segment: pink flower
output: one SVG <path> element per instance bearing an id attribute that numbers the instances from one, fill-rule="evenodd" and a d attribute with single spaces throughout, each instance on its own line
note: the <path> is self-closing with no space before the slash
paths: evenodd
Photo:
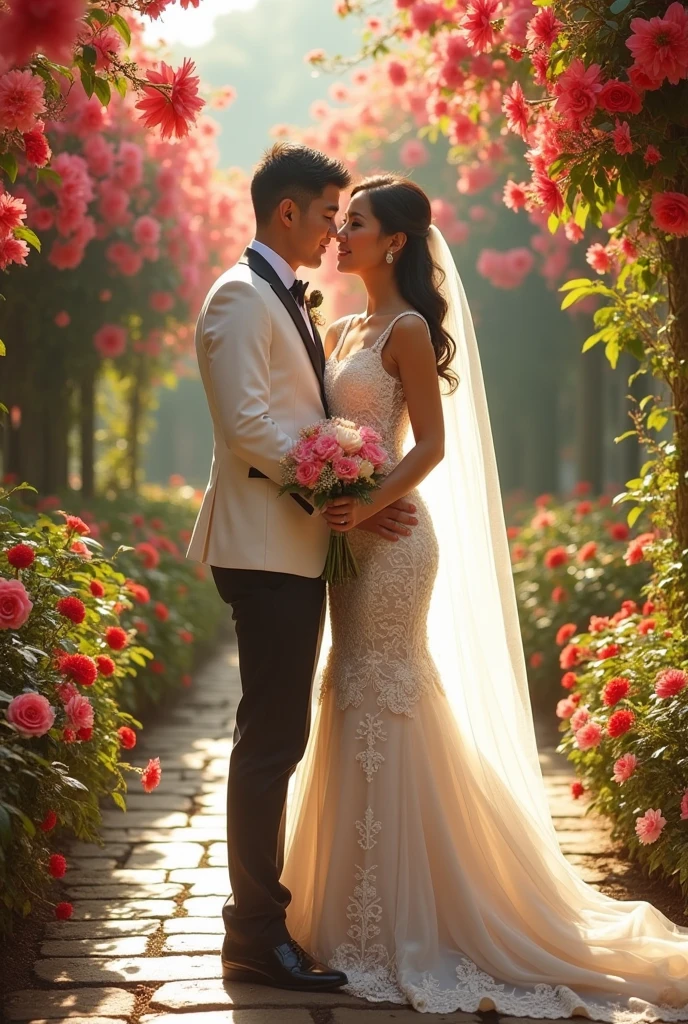
<path id="1" fill-rule="evenodd" d="M 503 201 L 505 206 L 515 212 L 524 207 L 528 198 L 527 187 L 524 182 L 517 183 L 509 179 L 504 186 L 503 195 Z"/>
<path id="2" fill-rule="evenodd" d="M 346 481 L 351 481 L 358 478 L 358 463 L 355 459 L 344 456 L 336 458 L 332 460 L 332 467 L 339 480 Z"/>
<path id="3" fill-rule="evenodd" d="M 195 63 L 186 58 L 180 68 L 175 70 L 163 61 L 160 66 L 160 71 L 148 70 L 147 76 L 152 85 L 144 88 L 144 98 L 136 104 L 136 108 L 142 111 L 142 118 L 147 129 L 159 125 L 162 140 L 172 137 L 182 138 L 188 135 L 190 125 L 195 123 L 197 114 L 205 103 L 198 96 L 199 78 L 191 73 L 195 70 Z M 156 88 L 152 86 L 162 86 L 167 88 Z"/>
<path id="4" fill-rule="evenodd" d="M 360 436 L 363 442 L 369 442 L 380 443 L 382 439 L 380 434 L 372 428 L 368 426 L 361 426 L 359 432 Z"/>
<path id="5" fill-rule="evenodd" d="M 628 122 L 621 122 L 618 118 L 615 122 L 616 126 L 611 135 L 616 153 L 620 155 L 626 155 L 633 152 L 634 147 L 630 133 L 630 127 Z"/>
<path id="6" fill-rule="evenodd" d="M 644 846 L 655 842 L 659 837 L 666 823 L 666 819 L 662 817 L 660 809 L 649 809 L 641 816 L 636 819 L 635 831 L 640 841 Z"/>
<path id="7" fill-rule="evenodd" d="M 26 206 L 24 200 L 13 196 L 8 192 L 0 193 L 0 237 L 9 235 L 13 232 L 14 228 L 20 226 L 26 217 Z"/>
<path id="8" fill-rule="evenodd" d="M 56 62 L 71 63 L 72 53 L 86 6 L 85 0 L 9 0 L 9 10 L 0 20 L 0 53 L 13 64 L 22 65 L 27 63 L 33 53 L 39 51 Z"/>
<path id="9" fill-rule="evenodd" d="M 575 736 L 576 745 L 579 749 L 584 750 L 593 748 L 599 745 L 602 737 L 602 730 L 598 723 L 590 721 L 576 731 Z"/>
<path id="10" fill-rule="evenodd" d="M 81 694 L 77 694 L 69 700 L 64 709 L 74 729 L 93 727 L 94 713 L 93 708 L 88 698 Z"/>
<path id="11" fill-rule="evenodd" d="M 571 724 L 571 729 L 575 732 L 581 728 L 590 720 L 590 713 L 586 707 L 578 707 L 572 717 Z"/>
<path id="12" fill-rule="evenodd" d="M 645 164 L 649 166 L 656 164 L 662 160 L 662 154 L 656 147 L 650 144 L 647 147 L 643 156 Z"/>
<path id="13" fill-rule="evenodd" d="M 323 463 L 318 461 L 313 460 L 300 462 L 296 468 L 296 480 L 300 485 L 308 488 L 313 487 L 320 477 L 323 467 Z"/>
<path id="14" fill-rule="evenodd" d="M 625 113 L 638 114 L 642 107 L 642 99 L 638 92 L 630 85 L 615 79 L 610 79 L 603 85 L 597 97 L 598 105 L 603 109 L 613 113 Z"/>
<path id="15" fill-rule="evenodd" d="M 27 738 L 35 736 L 39 737 L 45 735 L 52 726 L 55 718 L 55 712 L 46 697 L 36 692 L 27 692 L 14 697 L 7 707 L 6 714 L 7 721 L 13 726 L 19 734 Z"/>
<path id="16" fill-rule="evenodd" d="M 358 453 L 361 459 L 365 459 L 372 463 L 376 468 L 384 464 L 387 460 L 387 453 L 381 446 L 372 442 L 365 442 Z"/>
<path id="17" fill-rule="evenodd" d="M 536 195 L 542 204 L 545 211 L 549 214 L 554 213 L 558 216 L 564 208 L 564 201 L 558 186 L 556 182 L 550 178 L 543 172 L 536 172 L 533 176 L 533 185 Z"/>
<path id="18" fill-rule="evenodd" d="M 684 237 L 688 235 L 688 195 L 676 192 L 663 192 L 654 194 L 651 204 L 651 212 L 654 223 L 660 230 L 673 234 L 679 237 Z"/>
<path id="19" fill-rule="evenodd" d="M 135 223 L 133 229 L 133 236 L 138 245 L 157 245 L 160 239 L 161 231 L 161 226 L 159 221 L 149 215 L 145 215 L 138 218 Z"/>
<path id="20" fill-rule="evenodd" d="M 577 554 L 577 561 L 581 564 L 595 557 L 597 553 L 597 543 L 594 541 L 589 541 L 582 545 Z"/>
<path id="21" fill-rule="evenodd" d="M 621 756 L 615 763 L 613 769 L 613 775 L 614 781 L 621 785 L 626 781 L 632 777 L 636 769 L 638 760 L 635 754 L 628 753 Z"/>
<path id="22" fill-rule="evenodd" d="M 502 108 L 505 113 L 509 130 L 519 135 L 525 140 L 527 136 L 529 116 L 528 109 L 522 88 L 518 82 L 514 82 L 510 88 L 504 92 Z"/>
<path id="23" fill-rule="evenodd" d="M 123 354 L 126 349 L 127 341 L 127 333 L 125 329 L 119 326 L 111 324 L 106 324 L 97 331 L 93 338 L 94 346 L 100 353 L 103 358 L 116 358 Z"/>
<path id="24" fill-rule="evenodd" d="M 568 698 L 564 698 L 559 700 L 556 707 L 556 715 L 562 719 L 570 719 L 576 710 L 576 704 Z"/>
<path id="25" fill-rule="evenodd" d="M 403 86 L 407 80 L 407 74 L 406 67 L 398 61 L 392 60 L 387 66 L 387 72 L 392 85 L 399 87 Z"/>
<path id="26" fill-rule="evenodd" d="M 17 579 L 0 579 L 0 629 L 19 629 L 27 621 L 33 605 L 23 583 Z"/>
<path id="27" fill-rule="evenodd" d="M 534 48 L 541 45 L 549 49 L 563 27 L 563 23 L 552 12 L 551 8 L 543 8 L 529 21 L 526 38 L 529 47 Z"/>
<path id="28" fill-rule="evenodd" d="M 327 461 L 336 455 L 341 454 L 341 449 L 339 444 L 334 436 L 330 434 L 322 434 L 315 442 L 312 448 L 313 453 L 319 460 Z"/>
<path id="29" fill-rule="evenodd" d="M 414 167 L 421 166 L 427 162 L 429 158 L 429 153 L 427 148 L 421 140 L 417 139 L 408 139 L 401 147 L 399 153 L 399 157 L 402 164 L 406 167 Z"/>
<path id="30" fill-rule="evenodd" d="M 557 98 L 555 109 L 564 116 L 571 126 L 577 127 L 594 112 L 597 102 L 597 96 L 602 88 L 600 77 L 601 67 L 597 64 L 593 64 L 586 68 L 580 59 L 575 59 L 563 73 L 557 79 L 554 91 Z"/>
<path id="31" fill-rule="evenodd" d="M 67 311 L 63 310 L 57 313 L 54 318 L 54 322 L 58 327 L 63 328 L 69 325 L 71 321 L 70 315 Z"/>
<path id="32" fill-rule="evenodd" d="M 37 116 L 45 110 L 44 93 L 44 82 L 40 77 L 27 70 L 20 70 L 15 68 L 0 76 L 0 129 L 30 132 L 35 126 Z"/>
<path id="33" fill-rule="evenodd" d="M 675 696 L 685 688 L 688 683 L 688 675 L 685 671 L 678 669 L 671 668 L 661 671 L 657 676 L 655 682 L 655 692 L 659 698 L 669 698 Z"/>
<path id="34" fill-rule="evenodd" d="M 156 788 L 159 784 L 161 779 L 161 767 L 159 757 L 149 759 L 148 763 L 142 773 L 141 780 L 144 791 L 149 792 Z"/>
<path id="35" fill-rule="evenodd" d="M 416 0 L 415 3 L 407 5 L 411 7 L 411 18 L 414 28 L 419 32 L 425 32 L 429 30 L 442 15 L 443 7 L 438 3 L 423 2 L 423 0 Z"/>
<path id="36" fill-rule="evenodd" d="M 149 304 L 152 309 L 157 312 L 164 313 L 173 308 L 175 301 L 174 297 L 170 292 L 164 291 L 155 291 L 150 294 L 149 300 Z"/>
<path id="37" fill-rule="evenodd" d="M 630 24 L 632 34 L 626 41 L 626 46 L 631 50 L 636 64 L 650 77 L 661 82 L 667 77 L 672 85 L 678 84 L 679 80 L 688 76 L 688 13 L 681 2 L 674 2 L 667 9 L 663 17 L 654 17 L 649 20 L 638 18 L 633 19 Z"/>
<path id="38" fill-rule="evenodd" d="M 558 629 L 555 640 L 558 646 L 564 646 L 578 631 L 577 627 L 575 623 L 566 623 Z"/>
<path id="39" fill-rule="evenodd" d="M 316 441 L 316 437 L 310 437 L 302 440 L 297 443 L 290 454 L 295 461 L 300 462 L 313 461 L 314 448 Z"/>
<path id="40" fill-rule="evenodd" d="M 492 24 L 501 8 L 501 0 L 471 0 L 466 9 L 466 14 L 460 22 L 469 44 L 476 53 L 490 51 L 495 40 L 495 31 Z"/>
<path id="41" fill-rule="evenodd" d="M 607 273 L 611 268 L 612 262 L 606 247 L 601 243 L 595 243 L 589 246 L 586 255 L 586 260 L 592 268 L 600 274 Z"/>

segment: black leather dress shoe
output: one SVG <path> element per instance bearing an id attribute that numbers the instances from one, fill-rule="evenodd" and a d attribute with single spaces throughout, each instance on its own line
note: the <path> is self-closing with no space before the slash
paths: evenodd
<path id="1" fill-rule="evenodd" d="M 225 941 L 221 953 L 223 980 L 247 982 L 300 991 L 329 991 L 338 989 L 347 984 L 348 979 L 344 973 L 334 970 L 319 962 L 292 939 L 262 952 L 249 951 L 243 952 Z"/>

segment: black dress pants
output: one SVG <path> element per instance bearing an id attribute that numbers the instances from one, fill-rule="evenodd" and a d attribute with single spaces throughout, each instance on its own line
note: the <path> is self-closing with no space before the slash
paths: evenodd
<path id="1" fill-rule="evenodd" d="M 278 945 L 289 938 L 284 918 L 292 895 L 280 881 L 284 858 L 287 789 L 289 779 L 305 752 L 310 726 L 311 692 L 324 626 L 325 581 L 278 572 L 210 567 L 221 598 L 231 605 L 236 626 L 242 694 L 237 712 L 227 791 L 227 843 L 231 893 L 221 910 L 226 933 L 230 942 L 256 950 Z"/>

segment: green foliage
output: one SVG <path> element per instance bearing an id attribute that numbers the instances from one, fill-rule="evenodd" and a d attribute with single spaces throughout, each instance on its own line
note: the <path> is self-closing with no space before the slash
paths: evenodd
<path id="1" fill-rule="evenodd" d="M 125 810 L 129 762 L 120 760 L 120 727 L 139 729 L 146 712 L 191 682 L 190 672 L 199 649 L 212 642 L 222 610 L 201 566 L 185 560 L 183 553 L 194 508 L 183 501 L 108 502 L 80 513 L 90 526 L 89 535 L 71 531 L 59 513 L 33 509 L 19 503 L 17 489 L 9 502 L 7 492 L 0 493 L 0 580 L 19 579 L 33 604 L 27 620 L 20 628 L 0 630 L 0 934 L 12 931 L 15 914 L 29 914 L 36 900 L 49 899 L 48 858 L 68 835 L 87 842 L 99 842 L 100 800 L 108 795 L 116 805 Z M 91 686 L 72 680 L 74 689 L 89 700 L 95 714 L 92 731 L 66 733 L 73 725 L 65 708 L 67 672 L 59 659 L 70 654 L 111 657 L 117 667 L 111 676 L 100 671 Z M 44 735 L 25 737 L 5 717 L 10 701 L 26 692 L 42 694 L 56 713 L 52 726 Z M 78 597 L 86 607 L 85 619 L 79 625 L 57 611 L 57 601 L 64 596 Z M 31 546 L 35 558 L 28 568 L 15 569 L 7 559 L 7 550 L 19 543 Z M 123 650 L 111 650 L 105 635 L 109 626 L 121 626 L 130 640 Z M 50 810 L 57 814 L 57 826 L 48 832 L 39 827 Z M 142 557 L 157 563 L 149 569 L 143 564 Z"/>

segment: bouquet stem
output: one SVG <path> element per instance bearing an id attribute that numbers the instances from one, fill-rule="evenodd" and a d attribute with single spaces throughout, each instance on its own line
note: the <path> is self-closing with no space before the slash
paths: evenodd
<path id="1" fill-rule="evenodd" d="M 332 531 L 325 565 L 322 575 L 323 580 L 335 584 L 344 583 L 359 576 L 359 571 L 357 563 L 346 534 Z"/>

